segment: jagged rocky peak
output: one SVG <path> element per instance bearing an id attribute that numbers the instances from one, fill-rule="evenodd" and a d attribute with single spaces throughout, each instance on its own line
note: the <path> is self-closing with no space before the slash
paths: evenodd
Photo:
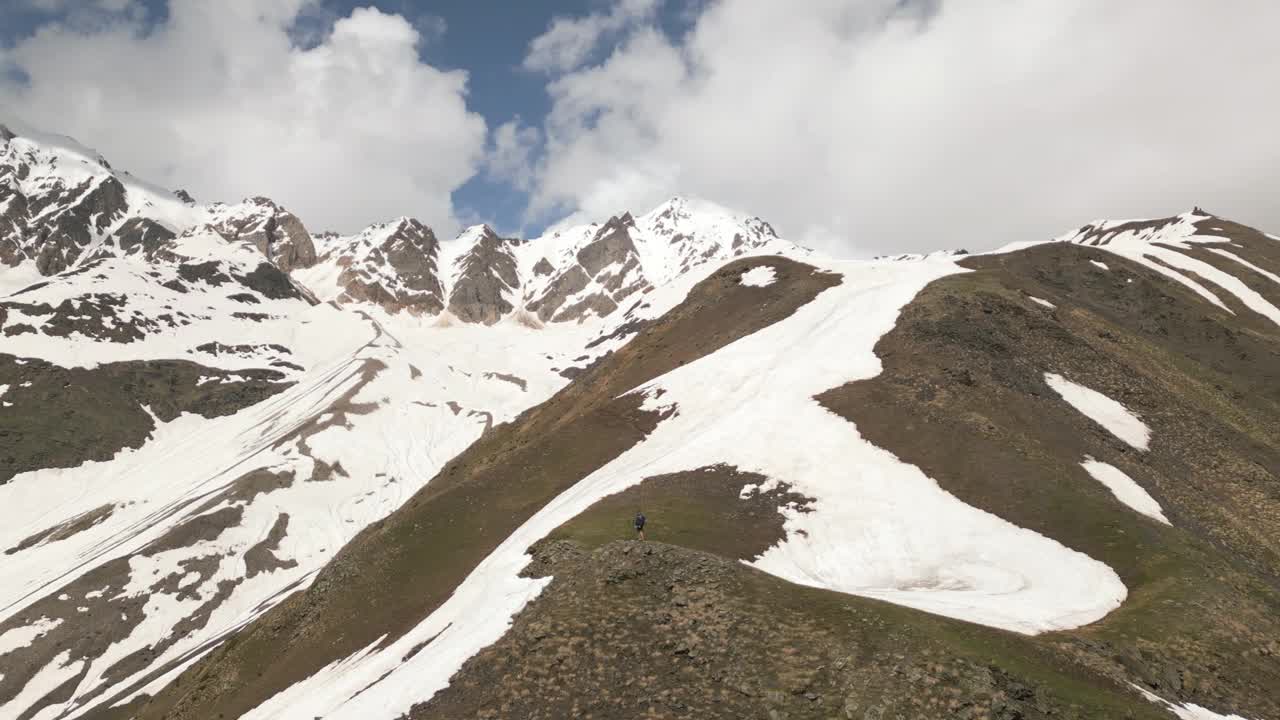
<path id="1" fill-rule="evenodd" d="M 456 317 L 465 322 L 491 325 L 513 310 L 519 298 L 521 285 L 517 259 L 513 250 L 520 240 L 500 237 L 489 225 L 479 225 L 465 229 L 455 241 L 459 253 L 453 264 L 448 309 Z"/>
<path id="2" fill-rule="evenodd" d="M 253 197 L 235 205 L 214 204 L 211 208 L 210 227 L 230 241 L 244 242 L 255 247 L 278 267 L 285 272 L 314 265 L 317 258 L 312 238 L 299 218 L 270 199 L 263 197 Z"/>
<path id="3" fill-rule="evenodd" d="M 611 218 L 603 224 L 570 229 L 562 234 L 570 239 L 569 254 L 562 252 L 556 255 L 557 263 L 543 256 L 531 269 L 537 280 L 528 294 L 527 308 L 545 322 L 581 321 L 593 316 L 602 317 L 612 313 L 626 296 L 651 287 L 645 277 L 636 241 L 637 225 L 629 212 Z M 558 232 L 553 238 L 534 241 L 534 245 L 549 245 L 564 241 Z"/>
<path id="4" fill-rule="evenodd" d="M 353 236 L 333 238 L 327 242 L 329 248 L 321 259 L 315 277 L 304 278 L 321 297 L 328 295 L 339 304 L 366 302 L 379 306 L 390 313 L 405 312 L 416 315 L 436 315 L 445 308 L 445 293 L 438 273 L 440 244 L 431 228 L 415 219 L 403 216 L 391 222 L 375 224 Z M 323 287 L 333 275 L 336 268 L 336 287 Z"/>
<path id="5" fill-rule="evenodd" d="M 636 259 L 636 247 L 629 230 L 635 230 L 635 221 L 629 212 L 610 218 L 595 234 L 591 241 L 577 252 L 578 261 L 590 276 L 594 277 L 606 267 Z"/>

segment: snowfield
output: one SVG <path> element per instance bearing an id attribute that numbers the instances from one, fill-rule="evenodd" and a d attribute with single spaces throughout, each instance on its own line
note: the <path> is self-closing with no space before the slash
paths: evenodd
<path id="1" fill-rule="evenodd" d="M 0 635 L 0 658 L 20 664 L 36 638 L 88 607 L 101 614 L 129 598 L 146 598 L 141 617 L 118 625 L 119 639 L 98 657 L 57 659 L 26 684 L 20 696 L 0 705 L 0 717 L 15 716 L 54 687 L 75 679 L 71 700 L 48 708 L 40 717 L 73 717 L 106 699 L 121 703 L 141 692 L 155 692 L 219 640 L 263 614 L 291 592 L 308 587 L 316 572 L 358 531 L 393 511 L 493 423 L 507 421 L 567 383 L 553 368 L 570 364 L 559 348 L 584 345 L 587 330 L 575 326 L 539 331 L 518 325 L 437 327 L 407 318 L 364 316 L 322 305 L 307 309 L 315 318 L 295 326 L 290 346 L 315 364 L 287 391 L 231 416 L 211 420 L 189 415 L 159 425 L 141 449 L 123 451 L 110 461 L 22 474 L 0 488 L 0 507 L 23 509 L 0 527 L 0 548 L 14 548 L 31 536 L 105 506 L 112 510 L 103 521 L 57 542 L 41 542 L 4 558 L 5 583 L 0 584 L 0 623 L 42 598 L 66 597 L 54 603 L 61 614 Z M 238 519 L 210 539 L 153 553 L 152 545 L 185 522 L 234 511 Z M 120 560 L 127 561 L 126 576 L 104 588 L 66 593 L 77 580 Z M 127 678 L 110 678 L 104 673 L 121 659 L 150 646 L 163 648 L 146 668 Z M 245 481 L 259 473 L 282 479 L 256 491 L 245 491 Z M 266 545 L 267 568 L 251 567 L 252 552 Z M 179 632 L 183 620 L 209 613 L 205 625 Z M 84 343 L 76 357 L 86 357 L 95 343 Z M 144 342 L 137 352 L 164 354 Z M 285 530 L 272 547 L 270 537 L 277 526 Z"/>
<path id="2" fill-rule="evenodd" d="M 927 259 L 914 262 L 822 263 L 845 279 L 788 318 L 632 391 L 646 396 L 649 409 L 674 406 L 677 411 L 641 442 L 546 505 L 473 570 L 448 601 L 407 634 L 381 650 L 376 643 L 274 696 L 245 717 L 396 718 L 443 687 L 464 661 L 503 635 L 512 617 L 550 581 L 521 578 L 529 546 L 600 499 L 655 475 L 691 470 L 723 462 L 791 484 L 797 492 L 817 498 L 809 514 L 783 510 L 788 538 L 756 560 L 754 566 L 794 582 L 882 599 L 939 614 L 1028 633 L 1075 627 L 1099 619 L 1123 601 L 1128 591 L 1111 568 L 1047 538 L 960 502 L 920 471 L 861 438 L 855 426 L 818 405 L 812 396 L 849 381 L 876 376 L 881 370 L 874 343 L 893 326 L 899 310 L 930 281 L 962 270 L 952 260 Z M 680 282 L 654 292 L 653 305 L 670 308 L 683 297 L 690 285 Z M 403 661 L 411 648 L 429 641 L 429 649 Z"/>

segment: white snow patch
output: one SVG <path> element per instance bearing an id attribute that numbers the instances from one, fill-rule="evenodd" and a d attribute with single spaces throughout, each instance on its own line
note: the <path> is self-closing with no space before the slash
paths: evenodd
<path id="1" fill-rule="evenodd" d="M 1050 387 L 1076 409 L 1105 428 L 1114 435 L 1139 450 L 1147 450 L 1150 437 L 1150 430 L 1140 419 L 1121 404 L 1103 394 L 1068 380 L 1057 374 L 1046 373 L 1045 378 Z"/>
<path id="2" fill-rule="evenodd" d="M 775 281 L 776 277 L 775 269 L 771 266 L 767 265 L 761 265 L 750 269 L 742 274 L 740 278 L 740 284 L 747 286 L 760 287 L 764 287 L 770 285 Z"/>
<path id="3" fill-rule="evenodd" d="M 1109 267 L 1105 263 L 1095 260 L 1089 260 L 1090 264 L 1091 264 L 1103 270 L 1109 271 Z"/>
<path id="4" fill-rule="evenodd" d="M 1209 251 L 1232 260 L 1275 282 L 1280 283 L 1280 276 L 1258 266 L 1226 250 L 1219 248 L 1207 248 Z"/>
<path id="5" fill-rule="evenodd" d="M 1163 706 L 1175 715 L 1181 720 L 1249 720 L 1239 715 L 1223 715 L 1194 704 L 1176 705 L 1145 689 L 1135 684 L 1129 683 L 1135 688 L 1150 702 Z"/>
<path id="6" fill-rule="evenodd" d="M 12 629 L 0 635 L 0 657 L 16 649 L 28 646 L 35 640 L 61 624 L 63 620 L 59 618 L 54 620 L 44 616 L 29 625 Z"/>
<path id="7" fill-rule="evenodd" d="M 0 705 L 0 717 L 13 718 L 21 716 L 25 710 L 62 685 L 80 674 L 84 666 L 84 660 L 70 661 L 70 650 L 64 650 L 51 662 L 43 667 L 28 681 L 19 694 L 7 703 Z M 55 718 L 60 714 L 56 704 L 45 709 L 34 718 L 41 720 Z"/>
<path id="8" fill-rule="evenodd" d="M 1044 299 L 1033 296 L 1027 296 L 1030 300 L 1038 304 L 1050 309 L 1056 309 L 1056 305 Z"/>
<path id="9" fill-rule="evenodd" d="M 1116 498 L 1134 510 L 1167 525 L 1171 524 L 1165 516 L 1159 503 L 1135 481 L 1120 469 L 1086 455 L 1085 461 L 1081 463 L 1085 470 L 1093 477 L 1109 489 Z"/>

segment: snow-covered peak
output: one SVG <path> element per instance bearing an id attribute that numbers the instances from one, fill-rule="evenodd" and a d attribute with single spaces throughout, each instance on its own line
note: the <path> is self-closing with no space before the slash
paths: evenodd
<path id="1" fill-rule="evenodd" d="M 969 253 L 964 249 L 956 249 L 954 250 L 944 250 L 927 253 L 906 253 L 894 255 L 885 255 L 877 256 L 872 259 L 879 260 L 885 260 L 902 262 L 963 257 Z"/>
<path id="2" fill-rule="evenodd" d="M 1202 242 L 1217 239 L 1200 232 L 1199 224 L 1215 217 L 1199 208 L 1195 208 L 1190 211 L 1164 218 L 1119 220 L 1099 219 L 1058 237 L 1056 241 L 1071 242 L 1096 246 L 1117 242 L 1128 243 L 1136 242 L 1143 243 L 1186 241 L 1198 234 L 1203 236 Z"/>
<path id="3" fill-rule="evenodd" d="M 142 242 L 152 251 L 159 242 L 197 228 L 211 229 L 229 241 L 247 243 L 285 271 L 311 265 L 316 258 L 312 241 L 300 219 L 266 197 L 253 197 L 238 203 L 199 204 L 185 191 L 172 191 L 145 181 L 112 166 L 100 153 L 66 136 L 44 133 L 7 121 L 0 135 L 0 263 L 14 268 L 29 266 L 42 275 L 53 275 L 99 257 L 129 253 Z"/>
<path id="4" fill-rule="evenodd" d="M 496 237 L 497 233 L 487 224 L 477 224 L 465 228 L 450 242 L 468 247 L 473 245 L 488 237 Z"/>

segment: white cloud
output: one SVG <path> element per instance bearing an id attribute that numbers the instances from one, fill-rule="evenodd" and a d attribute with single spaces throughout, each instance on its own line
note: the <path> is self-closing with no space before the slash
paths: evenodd
<path id="1" fill-rule="evenodd" d="M 518 117 L 495 128 L 492 134 L 492 143 L 486 159 L 486 169 L 491 175 L 508 180 L 519 190 L 529 190 L 532 179 L 531 159 L 540 142 L 541 134 L 537 128 L 525 125 Z"/>
<path id="2" fill-rule="evenodd" d="M 111 12 L 120 12 L 133 4 L 133 0 L 26 0 L 27 6 L 44 12 L 53 13 L 65 12 L 73 10 L 86 8 L 103 10 Z"/>
<path id="3" fill-rule="evenodd" d="M 597 12 L 578 18 L 556 17 L 546 31 L 531 42 L 524 64 L 527 69 L 552 72 L 563 72 L 579 68 L 610 34 L 617 33 L 653 17 L 662 0 L 617 0 L 607 12 Z"/>
<path id="4" fill-rule="evenodd" d="M 233 0 L 223 3 L 171 0 L 165 22 L 150 28 L 131 16 L 89 29 L 60 22 L 46 26 L 8 51 L 0 51 L 0 62 L 21 71 L 0 75 L 0 105 L 37 127 L 74 136 L 141 177 L 192 191 L 199 200 L 236 200 L 251 194 L 266 194 L 300 215 L 311 229 L 351 229 L 398 214 L 415 214 L 447 235 L 456 228 L 449 193 L 475 174 L 483 160 L 486 130 L 483 118 L 466 110 L 466 73 L 444 72 L 421 62 L 416 50 L 422 39 L 419 29 L 403 18 L 366 7 L 336 20 L 327 34 L 300 48 L 290 37 L 296 20 L 313 5 L 305 0 Z M 13 78 L 25 73 L 29 85 Z"/>
<path id="5" fill-rule="evenodd" d="M 633 26 L 606 59 L 581 67 L 576 34 L 557 25 L 531 45 L 528 65 L 568 69 L 548 85 L 554 106 L 545 128 L 546 153 L 535 169 L 532 213 L 576 212 L 599 218 L 626 208 L 642 210 L 676 192 L 700 195 L 764 216 L 791 238 L 866 254 L 951 247 L 989 248 L 1007 241 L 1045 238 L 1100 216 L 1126 217 L 1168 214 L 1198 205 L 1247 222 L 1280 229 L 1280 134 L 1273 131 L 1278 102 L 1268 90 L 1280 75 L 1280 49 L 1270 35 L 1280 23 L 1280 4 L 1264 0 L 1231 0 L 1219 3 L 1089 0 L 814 0 L 801 4 L 759 0 L 725 0 L 707 5 L 689 34 L 675 41 L 647 22 Z"/>

